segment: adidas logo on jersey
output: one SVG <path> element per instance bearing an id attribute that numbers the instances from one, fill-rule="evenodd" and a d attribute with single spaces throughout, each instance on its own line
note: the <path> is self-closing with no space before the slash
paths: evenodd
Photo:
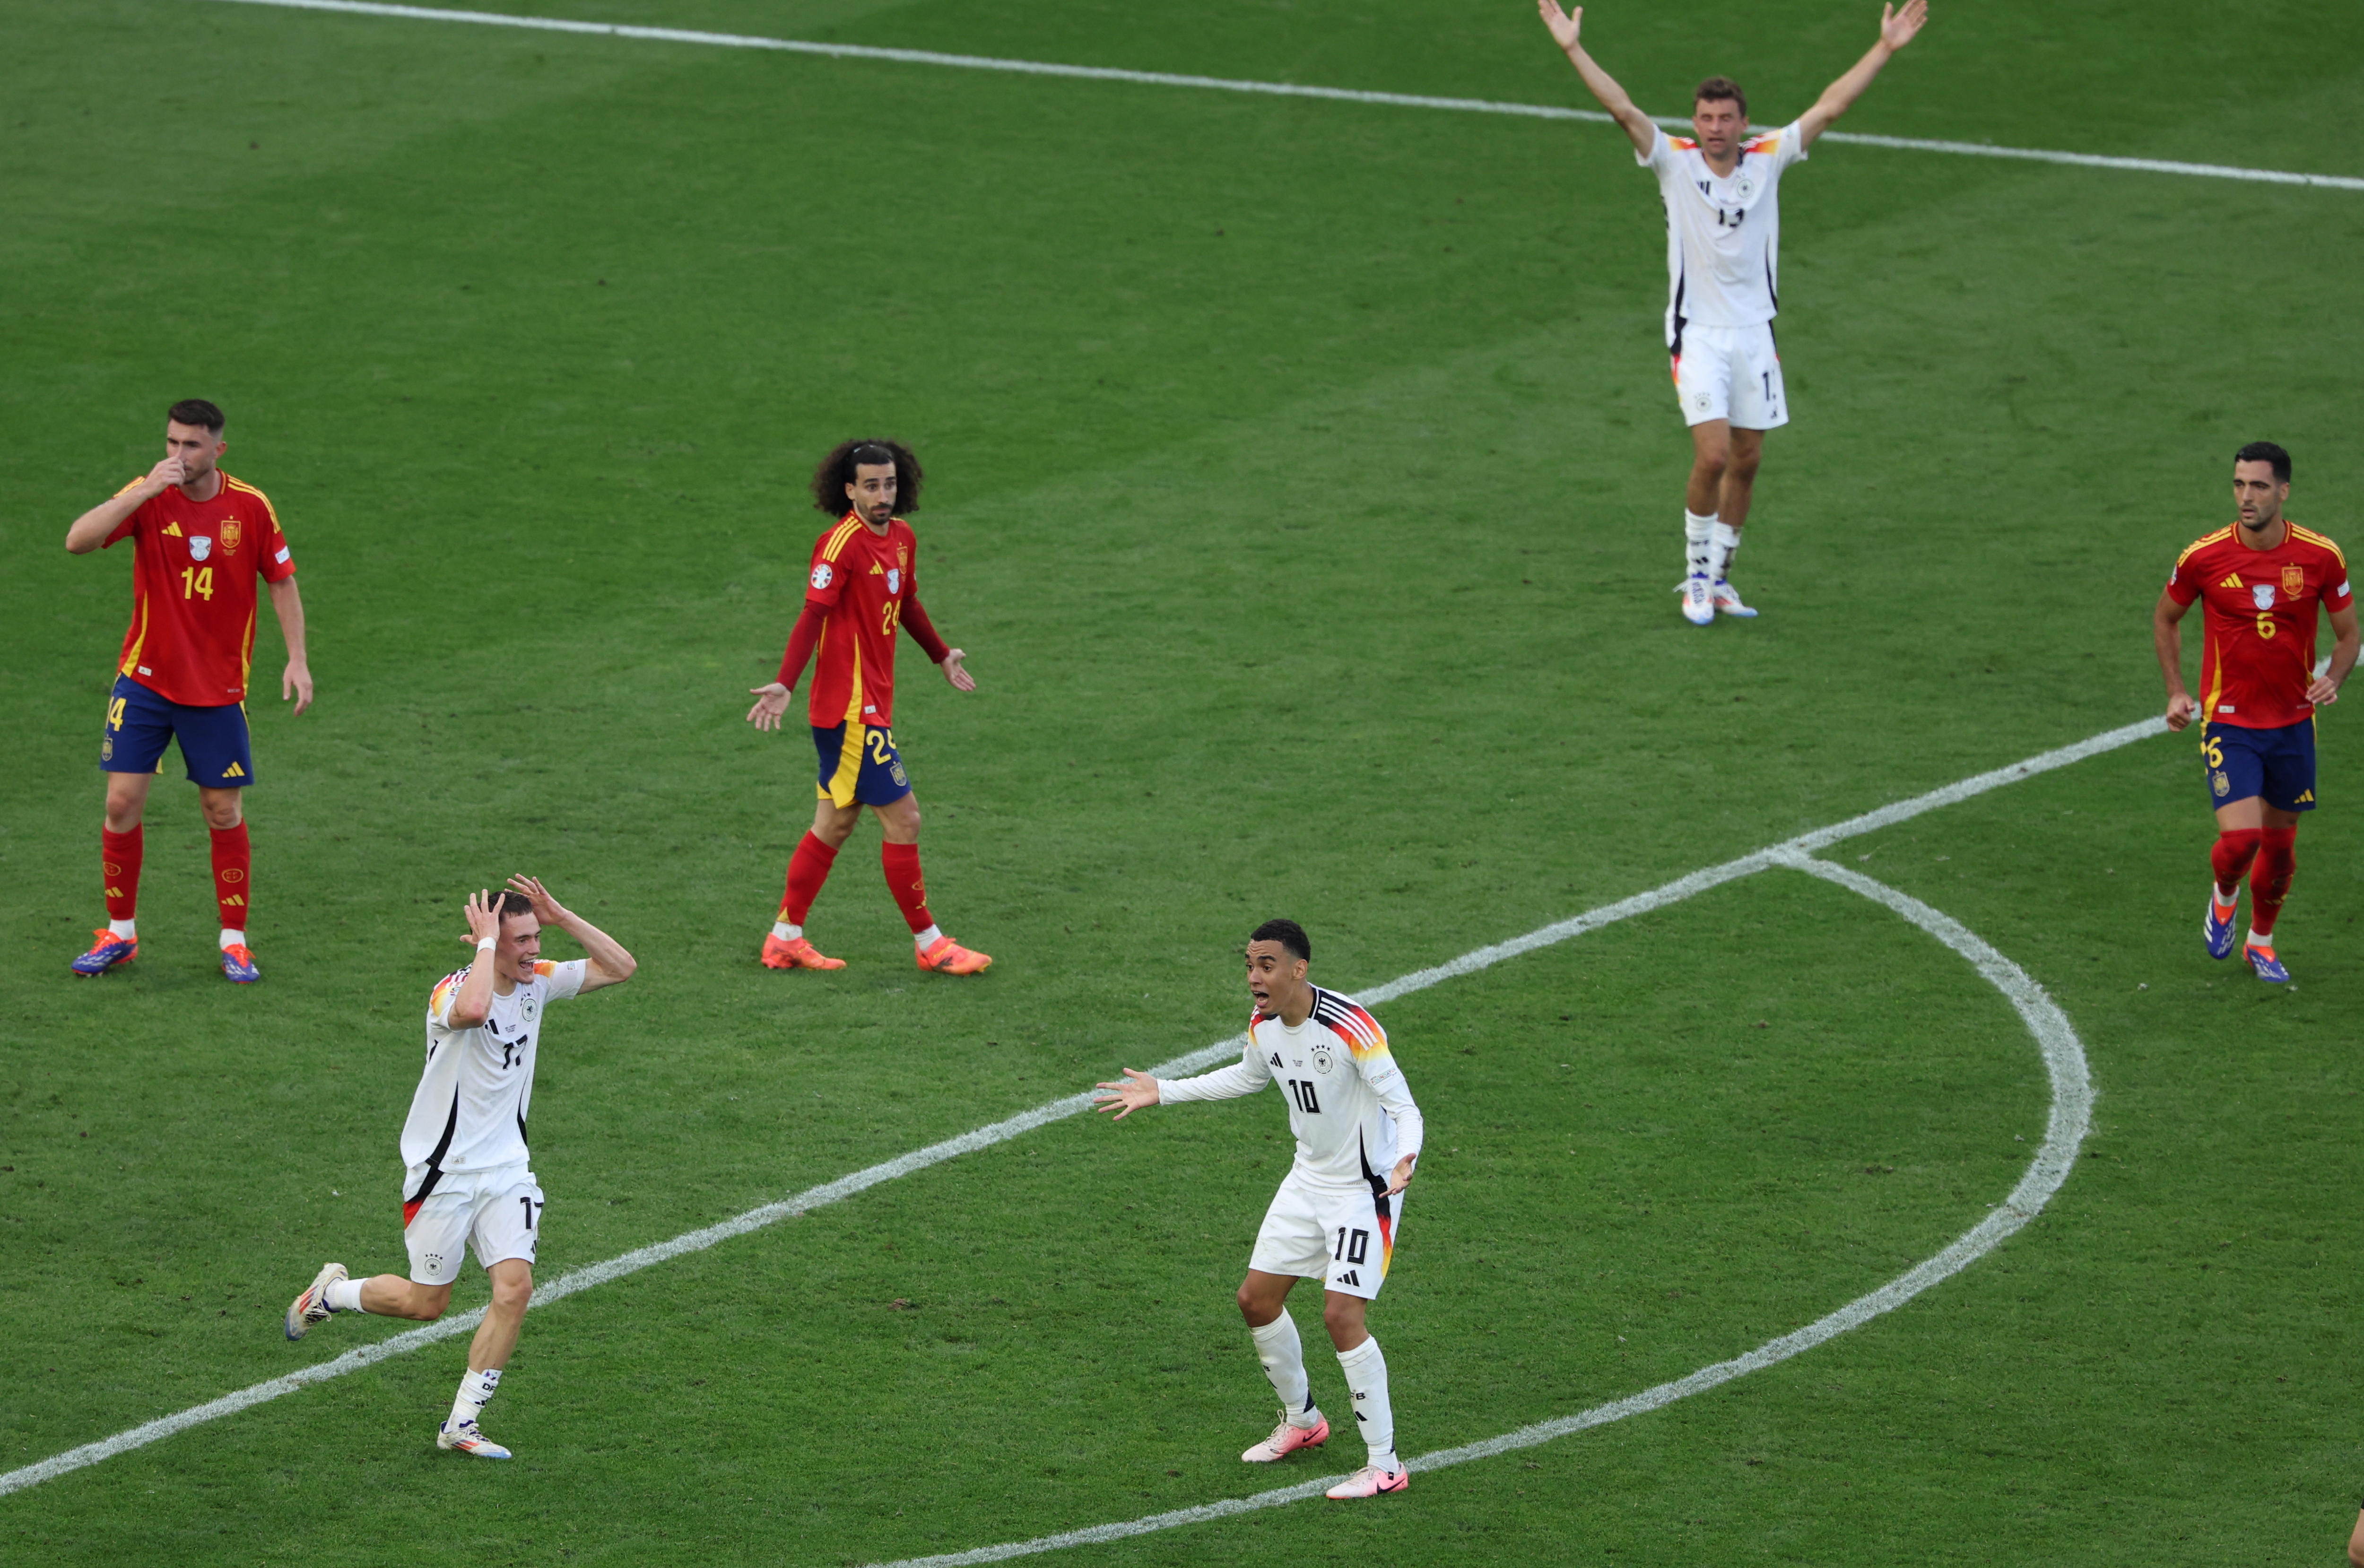
<path id="1" fill-rule="evenodd" d="M 168 523 L 162 531 L 164 537 L 181 538 L 184 537 L 182 530 L 176 523 Z"/>
<path id="2" fill-rule="evenodd" d="M 2237 589 L 2243 587 L 2244 584 L 2236 573 L 2229 575 L 2219 584 L 2220 587 L 2230 589 Z"/>
<path id="3" fill-rule="evenodd" d="M 240 764 L 234 761 L 222 775 L 225 778 L 242 778 L 248 776 Z"/>

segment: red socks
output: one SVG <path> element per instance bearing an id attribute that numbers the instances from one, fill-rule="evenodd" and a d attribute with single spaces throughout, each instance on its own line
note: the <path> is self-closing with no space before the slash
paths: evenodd
<path id="1" fill-rule="evenodd" d="M 2269 938 L 2295 871 L 2295 828 L 2269 828 L 2256 830 L 2259 841 L 2251 883 L 2250 932 L 2257 938 Z"/>
<path id="2" fill-rule="evenodd" d="M 228 929 L 243 930 L 247 925 L 251 849 L 248 827 L 243 821 L 230 829 L 210 829 L 211 859 L 221 927 Z"/>
<path id="3" fill-rule="evenodd" d="M 2217 890 L 2233 889 L 2237 893 L 2239 884 L 2258 851 L 2262 828 L 2222 829 L 2211 855 Z"/>
<path id="4" fill-rule="evenodd" d="M 802 838 L 793 854 L 787 869 L 784 896 L 778 918 L 790 925 L 801 926 L 832 867 L 837 852 L 808 831 Z"/>
<path id="5" fill-rule="evenodd" d="M 144 838 L 142 827 L 136 826 L 127 833 L 102 829 L 105 906 L 110 921 L 134 919 L 142 860 Z"/>
<path id="6" fill-rule="evenodd" d="M 882 843 L 882 865 L 890 892 L 914 934 L 927 931 L 935 923 L 927 907 L 926 893 L 917 844 Z"/>

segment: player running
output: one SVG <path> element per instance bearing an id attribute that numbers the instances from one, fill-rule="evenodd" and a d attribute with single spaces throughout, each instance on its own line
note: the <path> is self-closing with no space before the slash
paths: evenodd
<path id="1" fill-rule="evenodd" d="M 760 731 L 778 728 L 808 659 L 820 652 L 807 708 L 819 755 L 818 800 L 813 824 L 792 854 L 775 924 L 761 948 L 761 962 L 774 969 L 842 969 L 844 962 L 820 954 L 803 935 L 803 922 L 865 806 L 879 817 L 886 883 L 913 934 L 919 968 L 955 974 L 979 973 L 993 961 L 943 935 L 928 908 L 918 846 L 921 817 L 892 734 L 897 628 L 908 629 L 957 692 L 974 692 L 976 681 L 964 668 L 965 651 L 945 645 L 916 596 L 916 536 L 900 514 L 918 507 L 922 470 L 909 449 L 887 439 L 842 442 L 822 461 L 812 481 L 816 509 L 838 518 L 814 543 L 803 609 L 791 633 L 776 681 L 751 690 L 757 699 L 746 717 Z"/>
<path id="2" fill-rule="evenodd" d="M 1884 7 L 1878 42 L 1796 121 L 1771 134 L 1747 137 L 1746 100 L 1739 85 L 1720 75 L 1702 81 L 1694 95 L 1693 138 L 1668 138 L 1579 45 L 1580 8 L 1564 13 L 1556 0 L 1537 0 L 1542 18 L 1592 94 L 1627 132 L 1638 157 L 1658 178 L 1667 216 L 1670 296 L 1665 326 L 1678 401 L 1695 445 L 1685 510 L 1687 573 L 1679 590 L 1684 616 L 1694 625 L 1708 625 L 1717 614 L 1754 617 L 1726 579 L 1749 512 L 1766 431 L 1788 423 L 1781 368 L 1770 323 L 1778 312 L 1779 182 L 1788 167 L 1805 159 L 1813 141 L 1854 103 L 1895 52 L 1912 40 L 1927 18 L 1926 0 Z"/>
<path id="3" fill-rule="evenodd" d="M 1366 1309 L 1384 1282 L 1399 1232 L 1403 1198 L 1422 1143 L 1423 1121 L 1378 1023 L 1352 999 L 1309 984 L 1310 940 L 1296 921 L 1275 918 L 1257 927 L 1244 950 L 1254 1010 L 1241 1062 L 1197 1077 L 1166 1082 L 1129 1067 L 1121 1083 L 1101 1083 L 1096 1106 L 1121 1120 L 1133 1111 L 1163 1103 L 1241 1097 L 1280 1079 L 1297 1143 L 1296 1157 L 1266 1215 L 1237 1300 L 1267 1376 L 1282 1402 L 1281 1420 L 1271 1435 L 1242 1454 L 1246 1462 L 1271 1462 L 1328 1441 L 1330 1426 L 1311 1400 L 1299 1335 L 1285 1302 L 1299 1277 L 1324 1281 L 1323 1314 L 1366 1446 L 1368 1463 L 1325 1493 L 1337 1500 L 1406 1490 L 1409 1475 L 1397 1455 L 1385 1358 L 1366 1326 Z"/>
<path id="4" fill-rule="evenodd" d="M 464 906 L 478 958 L 433 986 L 427 1012 L 425 1068 L 400 1139 L 407 1173 L 402 1210 L 410 1266 L 408 1277 L 389 1273 L 352 1281 L 342 1263 L 329 1262 L 287 1308 L 284 1329 L 292 1341 L 336 1312 L 357 1311 L 429 1321 L 444 1313 L 462 1266 L 463 1246 L 471 1247 L 491 1280 L 492 1297 L 474 1336 L 452 1410 L 437 1435 L 437 1447 L 492 1460 L 511 1457 L 479 1430 L 478 1415 L 500 1382 L 530 1301 L 543 1194 L 530 1166 L 527 1135 L 539 1032 L 546 1004 L 628 981 L 638 968 L 634 958 L 604 931 L 559 905 L 537 879 L 515 875 L 502 895 L 472 895 Z M 557 963 L 540 959 L 543 926 L 562 929 L 585 950 L 586 958 Z"/>
<path id="5" fill-rule="evenodd" d="M 176 738 L 210 832 L 222 971 L 233 983 L 255 983 L 261 974 L 247 940 L 251 884 L 250 835 L 242 816 L 241 791 L 254 783 L 254 765 L 244 708 L 255 628 L 258 578 L 265 584 L 288 651 L 282 691 L 300 716 L 314 698 L 306 651 L 304 615 L 289 548 L 267 496 L 217 467 L 226 447 L 224 413 L 209 401 L 184 400 L 168 410 L 165 456 L 149 473 L 73 521 L 64 541 L 70 554 L 86 553 L 133 539 L 134 610 L 106 710 L 99 764 L 108 775 L 101 847 L 107 925 L 72 966 L 76 974 L 94 977 L 133 962 L 139 947 L 135 916 L 142 862 L 144 806 L 168 742 Z"/>
<path id="6" fill-rule="evenodd" d="M 2333 703 L 2359 656 L 2358 618 L 2342 552 L 2332 540 L 2283 517 L 2292 472 L 2291 455 L 2276 443 L 2258 440 L 2236 452 L 2233 485 L 2238 522 L 2202 538 L 2181 552 L 2154 613 L 2155 647 L 2169 695 L 2165 717 L 2169 730 L 2182 731 L 2197 714 L 2202 725 L 2202 756 L 2220 831 L 2211 855 L 2214 878 L 2202 925 L 2207 951 L 2220 960 L 2231 952 L 2240 881 L 2250 873 L 2251 910 L 2242 954 L 2260 979 L 2280 984 L 2291 978 L 2274 952 L 2273 932 L 2295 868 L 2294 843 L 2301 813 L 2315 808 L 2315 709 Z M 2180 620 L 2194 600 L 2205 600 L 2202 700 L 2196 703 L 2182 684 Z M 2327 667 L 2317 675 L 2314 660 L 2318 604 L 2328 614 L 2336 641 Z"/>

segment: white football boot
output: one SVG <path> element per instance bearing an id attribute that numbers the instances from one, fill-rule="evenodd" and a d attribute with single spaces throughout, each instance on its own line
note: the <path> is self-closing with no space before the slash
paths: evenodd
<path id="1" fill-rule="evenodd" d="M 311 1326 L 327 1319 L 332 1313 L 324 1297 L 330 1284 L 345 1281 L 349 1277 L 347 1268 L 340 1263 L 329 1262 L 319 1271 L 312 1284 L 291 1303 L 285 1314 L 284 1329 L 287 1340 L 297 1340 L 304 1337 Z"/>
<path id="2" fill-rule="evenodd" d="M 1391 1472 L 1378 1465 L 1366 1465 L 1326 1491 L 1324 1496 L 1331 1499 L 1346 1500 L 1399 1492 L 1408 1488 L 1409 1470 L 1400 1468 Z"/>
<path id="3" fill-rule="evenodd" d="M 1318 1419 L 1312 1428 L 1301 1428 L 1291 1424 L 1284 1412 L 1280 1422 L 1270 1436 L 1243 1452 L 1242 1461 L 1253 1463 L 1277 1462 L 1297 1450 L 1317 1447 L 1326 1443 L 1332 1432 L 1326 1418 Z"/>
<path id="4" fill-rule="evenodd" d="M 485 1438 L 473 1419 L 455 1428 L 447 1422 L 439 1429 L 435 1445 L 440 1450 L 459 1451 L 476 1458 L 506 1460 L 512 1458 L 510 1451 Z"/>
<path id="5" fill-rule="evenodd" d="M 1704 572 L 1691 573 L 1678 590 L 1682 595 L 1682 614 L 1690 624 L 1702 627 L 1710 624 L 1715 619 L 1716 608 L 1711 581 Z"/>
<path id="6" fill-rule="evenodd" d="M 1714 609 L 1725 615 L 1740 618 L 1754 618 L 1759 612 L 1745 605 L 1728 581 L 1719 578 L 1712 583 L 1710 592 Z"/>

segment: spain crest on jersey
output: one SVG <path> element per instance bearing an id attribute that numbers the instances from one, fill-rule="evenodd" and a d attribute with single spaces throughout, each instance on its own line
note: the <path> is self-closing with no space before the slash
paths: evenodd
<path id="1" fill-rule="evenodd" d="M 235 517 L 224 519 L 220 524 L 217 532 L 220 547 L 225 554 L 234 553 L 242 539 L 242 525 Z"/>
<path id="2" fill-rule="evenodd" d="M 2295 599 L 2303 595 L 2304 587 L 2304 576 L 2303 569 L 2295 564 L 2286 564 L 2281 571 L 2281 591 L 2286 596 Z"/>

